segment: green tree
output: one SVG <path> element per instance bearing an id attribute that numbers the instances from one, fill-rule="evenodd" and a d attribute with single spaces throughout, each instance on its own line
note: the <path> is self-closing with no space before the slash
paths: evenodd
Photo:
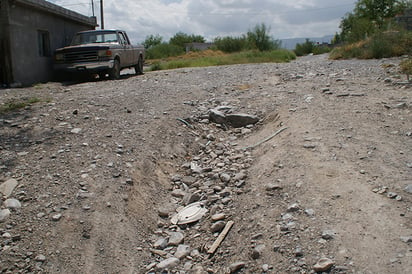
<path id="1" fill-rule="evenodd" d="M 156 36 L 152 35 L 147 36 L 144 42 L 143 43 L 143 47 L 144 45 L 145 49 L 149 49 L 150 48 L 158 45 L 162 43 L 163 38 L 158 34 Z"/>
<path id="2" fill-rule="evenodd" d="M 377 25 L 378 29 L 383 28 L 388 20 L 392 18 L 399 13 L 402 13 L 407 6 L 409 1 L 403 0 L 359 0 L 356 4 L 354 11 L 354 13 L 357 17 L 367 19 L 371 21 Z"/>
<path id="3" fill-rule="evenodd" d="M 184 49 L 186 43 L 192 43 L 194 42 L 203 43 L 205 42 L 205 38 L 199 35 L 193 35 L 195 34 L 189 35 L 182 32 L 179 32 L 174 35 L 174 36 L 170 38 L 169 43 L 169 44 L 178 46 Z"/>
<path id="4" fill-rule="evenodd" d="M 353 12 L 347 14 L 342 20 L 340 24 L 341 33 L 338 36 L 341 41 L 348 42 L 355 42 L 366 38 L 378 32 L 386 30 L 390 24 L 392 19 L 398 14 L 402 13 L 407 8 L 411 6 L 411 0 L 359 0 L 356 4 Z"/>
<path id="5" fill-rule="evenodd" d="M 270 29 L 271 28 L 267 27 L 264 23 L 255 26 L 253 30 L 248 31 L 246 36 L 250 46 L 253 49 L 257 49 L 260 51 L 267 51 L 277 49 L 280 47 L 280 41 L 276 40 L 275 40 L 269 35 Z"/>

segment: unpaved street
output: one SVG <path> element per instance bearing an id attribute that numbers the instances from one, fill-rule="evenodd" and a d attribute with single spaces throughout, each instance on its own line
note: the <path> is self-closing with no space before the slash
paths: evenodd
<path id="1" fill-rule="evenodd" d="M 37 85 L 31 88 L 0 90 L 0 104 L 27 98 L 37 98 L 41 101 L 18 111 L 0 115 L 0 273 L 310 273 L 326 271 L 330 273 L 409 273 L 412 267 L 412 88 L 398 72 L 399 59 L 330 61 L 323 55 L 304 57 L 287 64 L 264 64 L 182 69 L 147 73 L 141 76 L 125 75 L 120 81 L 100 81 L 68 85 L 53 83 Z M 209 122 L 209 110 L 220 106 L 230 106 L 231 112 L 255 115 L 260 119 L 257 124 L 241 128 L 234 128 Z M 171 223 L 172 217 L 184 207 L 198 202 L 206 211 L 197 222 L 181 225 Z M 228 232 L 212 254 L 208 252 L 226 225 Z"/>

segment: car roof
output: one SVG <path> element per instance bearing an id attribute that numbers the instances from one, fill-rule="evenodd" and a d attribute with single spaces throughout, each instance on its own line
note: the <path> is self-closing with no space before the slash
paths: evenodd
<path id="1" fill-rule="evenodd" d="M 123 32 L 122 30 L 110 29 L 105 29 L 101 30 L 89 30 L 77 32 L 79 33 L 83 33 L 96 32 Z"/>

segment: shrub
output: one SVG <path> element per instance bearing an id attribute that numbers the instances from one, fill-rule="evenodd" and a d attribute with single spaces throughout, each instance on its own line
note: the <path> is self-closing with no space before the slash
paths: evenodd
<path id="1" fill-rule="evenodd" d="M 410 82 L 410 75 L 412 75 L 412 59 L 410 58 L 404 60 L 399 64 L 400 68 L 400 71 L 405 74 L 406 74 L 408 82 L 409 80 Z"/>
<path id="2" fill-rule="evenodd" d="M 333 59 L 344 59 L 351 58 L 368 59 L 377 58 L 375 59 L 399 56 L 407 54 L 411 54 L 412 48 L 412 33 L 405 31 L 392 31 L 388 32 L 380 32 L 365 40 L 355 43 L 345 45 L 334 49 L 331 53 L 330 58 Z"/>
<path id="3" fill-rule="evenodd" d="M 247 48 L 247 41 L 245 37 L 225 37 L 221 38 L 219 37 L 214 40 L 214 44 L 216 48 L 217 49 L 227 53 L 239 52 Z"/>
<path id="4" fill-rule="evenodd" d="M 305 42 L 300 44 L 296 44 L 295 50 L 294 51 L 297 56 L 303 56 L 308 54 L 313 53 L 313 50 L 315 46 L 313 42 L 308 39 L 307 38 Z"/>
<path id="5" fill-rule="evenodd" d="M 165 43 L 161 43 L 148 49 L 146 52 L 146 55 L 147 59 L 158 59 L 165 58 L 173 56 L 177 56 L 183 54 L 184 54 L 184 50 L 179 46 Z"/>

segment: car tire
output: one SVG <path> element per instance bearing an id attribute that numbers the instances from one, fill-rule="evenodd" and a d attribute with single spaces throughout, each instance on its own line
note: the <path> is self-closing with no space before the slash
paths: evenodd
<path id="1" fill-rule="evenodd" d="M 143 59 L 140 55 L 138 61 L 139 62 L 135 65 L 134 70 L 135 68 L 135 74 L 138 75 L 142 75 L 143 73 Z"/>
<path id="2" fill-rule="evenodd" d="M 113 66 L 110 70 L 109 73 L 110 79 L 116 80 L 120 79 L 120 63 L 118 59 L 115 59 L 114 62 Z"/>

